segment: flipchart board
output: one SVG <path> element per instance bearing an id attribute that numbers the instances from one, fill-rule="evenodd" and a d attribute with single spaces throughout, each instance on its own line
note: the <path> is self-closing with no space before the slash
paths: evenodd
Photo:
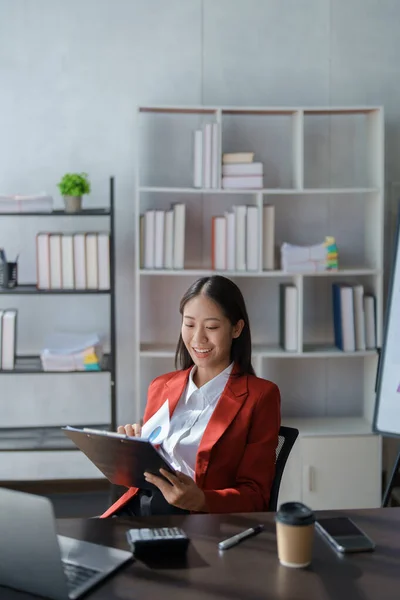
<path id="1" fill-rule="evenodd" d="M 395 238 L 393 258 L 387 303 L 383 341 L 378 372 L 376 400 L 373 427 L 374 431 L 381 434 L 394 437 L 400 437 L 400 206 L 399 209 L 397 227 L 397 233 Z"/>

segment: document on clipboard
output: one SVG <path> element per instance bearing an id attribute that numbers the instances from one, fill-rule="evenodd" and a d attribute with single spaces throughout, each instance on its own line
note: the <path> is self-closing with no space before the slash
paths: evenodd
<path id="1" fill-rule="evenodd" d="M 154 485 L 148 482 L 144 478 L 145 471 L 155 474 L 162 477 L 158 469 L 163 468 L 172 473 L 176 472 L 162 455 L 160 450 L 147 438 L 132 437 L 114 432 L 91 429 L 83 429 L 67 426 L 61 429 L 87 457 L 92 461 L 111 483 L 123 486 L 154 490 Z"/>

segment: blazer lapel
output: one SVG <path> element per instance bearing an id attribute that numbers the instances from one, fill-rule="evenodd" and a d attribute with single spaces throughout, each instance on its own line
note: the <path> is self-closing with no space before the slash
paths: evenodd
<path id="1" fill-rule="evenodd" d="M 205 474 L 208 464 L 209 458 L 212 448 L 220 438 L 234 419 L 247 397 L 248 393 L 247 375 L 235 376 L 235 369 L 234 369 L 211 417 L 203 434 L 198 450 L 196 461 L 196 482 L 200 485 Z"/>
<path id="2" fill-rule="evenodd" d="M 188 380 L 191 368 L 182 371 L 178 371 L 170 380 L 165 383 L 164 389 L 164 393 L 160 406 L 168 399 L 169 406 L 170 418 L 171 418 L 174 411 L 184 390 Z"/>

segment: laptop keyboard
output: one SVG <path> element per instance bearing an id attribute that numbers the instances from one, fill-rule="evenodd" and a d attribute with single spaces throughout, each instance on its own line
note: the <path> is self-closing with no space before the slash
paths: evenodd
<path id="1" fill-rule="evenodd" d="M 86 582 L 91 578 L 99 573 L 100 571 L 83 566 L 74 564 L 64 560 L 62 561 L 64 572 L 67 578 L 67 582 L 69 591 L 72 591 Z"/>

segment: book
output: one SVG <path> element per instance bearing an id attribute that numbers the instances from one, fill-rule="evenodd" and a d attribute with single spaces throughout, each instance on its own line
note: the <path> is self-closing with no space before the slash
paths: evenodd
<path id="1" fill-rule="evenodd" d="M 259 214 L 257 206 L 247 206 L 246 223 L 246 268 L 250 271 L 257 271 L 259 268 Z"/>
<path id="2" fill-rule="evenodd" d="M 335 283 L 332 285 L 333 301 L 334 335 L 335 345 L 340 349 L 346 352 L 354 352 L 356 348 L 355 345 L 355 331 L 353 289 L 351 285 L 340 283 Z"/>
<path id="3" fill-rule="evenodd" d="M 98 290 L 106 290 L 110 289 L 110 237 L 108 232 L 100 232 L 97 236 L 97 240 L 98 272 Z"/>
<path id="4" fill-rule="evenodd" d="M 362 351 L 366 349 L 365 332 L 366 326 L 364 306 L 364 285 L 354 285 L 353 288 L 354 321 L 355 327 L 355 350 Z"/>
<path id="5" fill-rule="evenodd" d="M 222 176 L 222 188 L 227 189 L 263 189 L 263 176 Z"/>
<path id="6" fill-rule="evenodd" d="M 265 204 L 263 206 L 263 234 L 262 238 L 263 244 L 263 270 L 273 270 L 275 267 L 275 205 Z"/>
<path id="7" fill-rule="evenodd" d="M 13 370 L 15 366 L 16 342 L 16 331 L 17 309 L 7 309 L 3 311 L 2 320 L 1 350 L 1 368 L 4 370 Z"/>
<path id="8" fill-rule="evenodd" d="M 86 283 L 87 279 L 86 274 L 86 244 L 85 240 L 86 236 L 86 233 L 77 233 L 73 235 L 74 255 L 74 271 L 75 289 L 86 289 Z"/>
<path id="9" fill-rule="evenodd" d="M 37 289 L 50 289 L 50 247 L 49 240 L 50 234 L 46 232 L 47 233 L 38 233 L 36 236 L 36 260 L 37 282 Z"/>
<path id="10" fill-rule="evenodd" d="M 225 217 L 219 216 L 214 216 L 212 219 L 212 269 L 217 270 L 226 270 L 226 229 L 227 223 Z"/>
<path id="11" fill-rule="evenodd" d="M 204 125 L 203 140 L 203 187 L 207 189 L 211 188 L 212 182 L 212 123 L 208 123 Z"/>
<path id="12" fill-rule="evenodd" d="M 254 152 L 236 152 L 234 153 L 224 153 L 222 157 L 222 164 L 249 163 L 253 162 L 254 158 Z"/>
<path id="13" fill-rule="evenodd" d="M 155 213 L 154 236 L 154 269 L 162 269 L 164 265 L 164 238 L 165 216 L 165 211 L 161 210 L 156 210 Z"/>
<path id="14" fill-rule="evenodd" d="M 146 210 L 144 214 L 144 269 L 153 269 L 155 260 L 155 210 Z"/>
<path id="15" fill-rule="evenodd" d="M 86 246 L 86 289 L 98 289 L 98 256 L 97 237 L 97 233 L 87 233 L 85 238 Z"/>
<path id="16" fill-rule="evenodd" d="M 296 286 L 292 284 L 280 284 L 280 345 L 285 351 L 296 352 L 298 349 L 298 312 L 297 308 L 298 304 L 298 291 Z"/>
<path id="17" fill-rule="evenodd" d="M 246 227 L 247 207 L 244 205 L 234 205 L 235 223 L 235 238 L 236 242 L 235 263 L 235 269 L 238 271 L 246 271 Z"/>
<path id="18" fill-rule="evenodd" d="M 63 234 L 61 237 L 61 251 L 62 273 L 62 285 L 63 289 L 74 289 L 74 257 L 73 238 L 73 234 Z"/>
<path id="19" fill-rule="evenodd" d="M 370 294 L 364 294 L 365 326 L 366 349 L 375 349 L 377 345 L 376 334 L 376 301 L 374 296 Z"/>
<path id="20" fill-rule="evenodd" d="M 174 217 L 173 222 L 174 220 L 173 253 L 173 269 L 184 269 L 185 247 L 185 221 L 186 205 L 183 203 L 177 203 L 173 205 Z"/>
<path id="21" fill-rule="evenodd" d="M 222 176 L 263 176 L 263 164 L 260 162 L 255 162 L 251 163 L 242 163 L 222 164 Z"/>
<path id="22" fill-rule="evenodd" d="M 225 212 L 226 226 L 226 269 L 229 271 L 235 271 L 236 238 L 236 234 L 235 213 L 230 211 Z"/>
<path id="23" fill-rule="evenodd" d="M 215 189 L 218 188 L 219 165 L 220 161 L 219 148 L 219 127 L 217 123 L 212 123 L 211 140 L 211 144 L 212 148 L 211 155 L 211 187 Z"/>
<path id="24" fill-rule="evenodd" d="M 196 130 L 194 133 L 194 140 L 193 163 L 193 186 L 196 188 L 202 188 L 203 182 L 203 130 Z"/>
<path id="25" fill-rule="evenodd" d="M 49 237 L 50 251 L 50 289 L 62 289 L 62 271 L 61 248 L 61 234 L 55 234 L 51 233 Z"/>
<path id="26" fill-rule="evenodd" d="M 174 237 L 174 210 L 169 210 L 165 212 L 164 231 L 164 269 L 173 269 L 173 259 Z"/>

